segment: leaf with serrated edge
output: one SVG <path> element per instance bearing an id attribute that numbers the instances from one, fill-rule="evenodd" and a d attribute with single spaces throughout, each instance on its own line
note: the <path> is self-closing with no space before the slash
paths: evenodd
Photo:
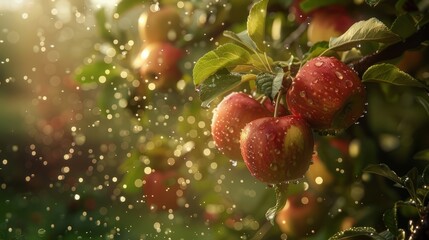
<path id="1" fill-rule="evenodd" d="M 274 99 L 277 94 L 280 90 L 282 86 L 283 82 L 283 79 L 285 74 L 282 68 L 278 68 L 277 72 L 273 81 L 272 86 L 271 99 Z"/>
<path id="2" fill-rule="evenodd" d="M 227 68 L 242 64 L 247 64 L 251 62 L 251 58 L 249 52 L 245 49 L 235 44 L 231 43 L 227 43 L 218 47 L 214 50 L 207 53 L 199 59 L 195 65 L 193 70 L 194 84 L 199 85 L 200 84 L 209 77 L 218 71 L 223 68 Z"/>
<path id="3" fill-rule="evenodd" d="M 427 87 L 417 80 L 410 75 L 402 71 L 394 65 L 385 63 L 377 64 L 372 66 L 366 70 L 362 77 L 362 82 L 376 82 L 387 83 L 400 86 L 427 88 Z"/>
<path id="4" fill-rule="evenodd" d="M 214 50 L 207 53 L 198 60 L 193 69 L 193 80 L 195 85 L 199 85 L 209 77 L 218 71 L 223 68 L 227 68 L 242 64 L 247 64 L 251 62 L 251 56 L 247 50 L 235 44 L 231 43 L 227 43 L 218 47 Z"/>
<path id="5" fill-rule="evenodd" d="M 376 230 L 374 228 L 368 227 L 354 227 L 337 233 L 328 240 L 336 240 L 347 239 L 351 237 L 362 236 L 371 236 L 375 234 L 376 234 Z"/>
<path id="6" fill-rule="evenodd" d="M 361 43 L 368 42 L 375 42 L 389 44 L 397 42 L 401 40 L 401 38 L 390 30 L 386 25 L 379 20 L 375 18 L 371 18 L 365 21 L 360 21 L 352 25 L 345 33 L 340 36 L 335 38 L 331 38 L 329 42 L 329 50 L 346 51 L 356 46 Z"/>
<path id="7" fill-rule="evenodd" d="M 263 50 L 264 48 L 265 26 L 265 21 L 267 13 L 267 10 L 268 0 L 259 0 L 261 1 L 255 3 L 252 7 L 249 14 L 247 21 L 247 30 L 250 37 L 253 40 L 260 50 Z"/>

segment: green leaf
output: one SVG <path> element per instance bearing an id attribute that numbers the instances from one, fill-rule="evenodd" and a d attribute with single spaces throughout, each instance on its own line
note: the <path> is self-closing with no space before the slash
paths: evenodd
<path id="1" fill-rule="evenodd" d="M 416 98 L 418 102 L 422 105 L 428 115 L 429 115 L 429 102 L 426 98 L 419 96 Z"/>
<path id="2" fill-rule="evenodd" d="M 140 160 L 140 154 L 138 151 L 134 151 L 129 158 L 128 158 L 120 165 L 119 169 L 124 175 L 119 185 L 123 186 L 124 185 L 128 186 L 122 190 L 128 193 L 136 193 L 139 189 L 135 187 L 134 183 L 137 179 L 141 179 L 143 177 L 144 171 L 144 166 L 142 162 Z"/>
<path id="3" fill-rule="evenodd" d="M 287 200 L 289 184 L 287 183 L 280 183 L 282 184 L 277 184 L 274 186 L 275 190 L 276 198 L 276 205 L 268 209 L 265 215 L 267 220 L 271 222 L 274 226 L 275 220 L 275 218 L 277 214 L 285 205 Z"/>
<path id="4" fill-rule="evenodd" d="M 429 161 L 429 149 L 425 149 L 427 150 L 423 150 L 416 153 L 413 157 L 414 159 L 419 160 L 424 160 Z"/>
<path id="5" fill-rule="evenodd" d="M 205 81 L 201 84 L 199 86 L 197 89 L 199 93 L 200 98 L 202 102 L 201 106 L 207 108 L 213 99 L 222 94 L 233 89 L 238 86 L 241 82 L 241 75 L 231 73 L 224 69 L 211 76 Z"/>
<path id="6" fill-rule="evenodd" d="M 345 33 L 340 36 L 336 38 L 331 38 L 329 42 L 329 49 L 339 51 L 346 51 L 360 44 L 367 42 L 375 42 L 389 44 L 397 42 L 401 40 L 401 38 L 390 30 L 384 23 L 375 18 L 371 18 L 365 21 L 360 21 L 352 25 Z"/>
<path id="7" fill-rule="evenodd" d="M 104 40 L 108 42 L 112 42 L 116 39 L 115 37 L 108 28 L 108 24 L 105 10 L 104 8 L 100 8 L 96 13 L 95 16 L 96 22 L 96 26 L 98 26 L 98 30 L 100 35 Z"/>
<path id="8" fill-rule="evenodd" d="M 343 0 L 322 0 L 324 1 L 318 0 L 304 0 L 300 3 L 300 7 L 302 10 L 303 11 L 307 13 L 318 8 L 326 6 L 341 3 L 345 1 Z"/>
<path id="9" fill-rule="evenodd" d="M 246 30 L 237 34 L 231 31 L 224 31 L 223 34 L 224 36 L 229 38 L 244 46 L 250 50 L 255 52 L 257 51 L 257 47 L 255 43 L 249 36 L 247 30 Z"/>
<path id="10" fill-rule="evenodd" d="M 267 96 L 271 99 L 274 99 L 277 94 L 280 90 L 282 86 L 283 81 L 284 73 L 282 68 L 277 68 L 276 70 L 276 74 L 266 73 L 259 74 L 256 79 L 256 81 L 257 91 Z"/>
<path id="11" fill-rule="evenodd" d="M 411 13 L 406 13 L 397 17 L 393 23 L 391 27 L 392 31 L 397 34 L 403 39 L 407 38 L 418 30 L 418 21 L 417 23 L 415 14 Z"/>
<path id="12" fill-rule="evenodd" d="M 116 77 L 111 79 L 108 83 L 104 84 L 99 96 L 98 97 L 98 104 L 102 112 L 102 113 L 106 114 L 121 110 L 121 105 L 120 101 L 123 101 L 128 98 L 128 91 L 129 89 L 125 82 L 124 78 Z M 120 93 L 121 99 L 116 97 L 117 93 Z"/>
<path id="13" fill-rule="evenodd" d="M 377 64 L 372 66 L 366 70 L 362 77 L 362 82 L 372 82 L 387 83 L 399 86 L 417 87 L 422 88 L 427 88 L 426 86 L 414 78 L 410 75 L 400 70 L 399 68 L 392 64 L 383 63 L 381 64 Z"/>
<path id="14" fill-rule="evenodd" d="M 136 6 L 141 5 L 147 1 L 144 0 L 123 0 L 119 2 L 116 8 L 116 14 L 117 12 L 120 16 L 124 13 Z"/>
<path id="15" fill-rule="evenodd" d="M 410 195 L 412 199 L 418 202 L 417 189 L 419 178 L 417 167 L 416 169 L 415 167 L 411 169 L 405 176 L 401 177 L 403 184 Z"/>
<path id="16" fill-rule="evenodd" d="M 309 50 L 307 54 L 308 54 L 305 59 L 305 61 L 307 61 L 311 59 L 321 55 L 322 54 L 326 55 L 327 51 L 329 47 L 329 43 L 326 41 L 319 41 L 321 42 L 316 42 Z"/>
<path id="17" fill-rule="evenodd" d="M 364 171 L 369 173 L 373 173 L 387 178 L 400 185 L 403 186 L 403 182 L 401 178 L 392 170 L 385 164 L 371 164 L 365 168 Z"/>
<path id="18" fill-rule="evenodd" d="M 104 61 L 100 60 L 101 61 L 96 61 L 86 65 L 81 66 L 77 68 L 74 74 L 74 79 L 78 82 L 82 84 L 97 83 L 99 83 L 100 79 L 100 77 L 104 77 L 106 78 L 106 82 L 118 76 L 119 76 L 119 72 L 113 64 L 105 63 Z"/>
<path id="19" fill-rule="evenodd" d="M 252 40 L 253 40 L 260 50 L 263 50 L 265 47 L 264 43 L 265 35 L 265 20 L 266 20 L 268 0 L 260 0 L 254 4 L 250 10 L 250 12 L 247 21 L 247 28 L 248 34 Z"/>
<path id="20" fill-rule="evenodd" d="M 347 239 L 352 237 L 365 236 L 371 237 L 373 239 L 378 239 L 376 238 L 377 233 L 375 229 L 370 227 L 355 227 L 348 229 L 337 233 L 328 240 L 338 240 Z"/>
<path id="21" fill-rule="evenodd" d="M 271 97 L 273 80 L 274 80 L 275 76 L 274 74 L 268 73 L 261 73 L 263 74 L 259 74 L 256 78 L 256 82 L 257 92 L 265 95 L 270 97 L 272 99 Z"/>
<path id="22" fill-rule="evenodd" d="M 394 207 L 387 210 L 386 211 L 383 215 L 383 221 L 388 230 L 395 235 L 399 235 L 399 231 L 397 219 L 397 207 L 395 203 Z"/>
<path id="23" fill-rule="evenodd" d="M 245 49 L 235 44 L 229 43 L 220 46 L 216 49 L 207 53 L 198 60 L 194 67 L 193 72 L 193 80 L 195 85 L 197 86 L 206 80 L 206 79 L 220 70 L 224 68 L 234 67 L 234 66 L 242 64 L 249 64 L 251 61 L 251 57 L 249 52 Z"/>

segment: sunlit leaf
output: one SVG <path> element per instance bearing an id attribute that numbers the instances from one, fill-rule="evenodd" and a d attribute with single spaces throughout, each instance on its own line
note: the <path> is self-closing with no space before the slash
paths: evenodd
<path id="1" fill-rule="evenodd" d="M 403 186 L 403 183 L 401 178 L 392 170 L 385 164 L 371 164 L 364 169 L 365 172 L 372 173 L 385 177 L 402 186 Z"/>
<path id="2" fill-rule="evenodd" d="M 357 46 L 360 44 L 367 42 L 375 42 L 389 44 L 397 42 L 401 40 L 401 38 L 390 30 L 386 25 L 379 20 L 375 18 L 371 18 L 364 21 L 360 21 L 352 25 L 345 33 L 340 36 L 335 38 L 331 38 L 329 42 L 329 49 L 339 51 L 345 51 Z"/>
<path id="3" fill-rule="evenodd" d="M 202 102 L 201 106 L 207 108 L 213 100 L 213 99 L 222 94 L 233 89 L 238 86 L 241 82 L 241 75 L 233 74 L 224 69 L 219 71 L 215 74 L 211 76 L 198 87 L 198 91 Z"/>
<path id="4" fill-rule="evenodd" d="M 116 8 L 116 14 L 117 12 L 120 16 L 124 13 L 136 6 L 144 4 L 145 2 L 149 2 L 146 0 L 123 0 L 119 2 Z"/>
<path id="5" fill-rule="evenodd" d="M 217 72 L 221 69 L 231 67 L 242 64 L 247 64 L 251 62 L 251 56 L 247 50 L 235 44 L 229 43 L 220 46 L 216 49 L 207 53 L 198 60 L 194 67 L 193 72 L 193 80 L 195 85 L 198 85 L 205 81 L 206 79 Z"/>
<path id="6" fill-rule="evenodd" d="M 381 64 L 377 64 L 372 66 L 366 70 L 362 77 L 362 82 L 372 82 L 387 83 L 399 86 L 417 87 L 424 88 L 428 88 L 410 75 L 400 70 L 399 68 L 392 64 L 383 63 Z"/>
<path id="7" fill-rule="evenodd" d="M 260 50 L 263 50 L 265 47 L 264 43 L 265 35 L 265 20 L 266 20 L 268 0 L 260 0 L 253 5 L 250 11 L 247 21 L 247 28 L 248 34 L 252 40 L 253 40 Z"/>
<path id="8" fill-rule="evenodd" d="M 237 34 L 231 31 L 224 31 L 223 34 L 224 36 L 229 38 L 244 46 L 250 50 L 251 51 L 257 51 L 257 47 L 255 43 L 249 36 L 247 30 L 245 30 Z"/>

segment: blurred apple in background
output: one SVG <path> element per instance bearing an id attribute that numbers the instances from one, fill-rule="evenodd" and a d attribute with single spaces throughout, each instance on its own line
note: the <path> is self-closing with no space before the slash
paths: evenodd
<path id="1" fill-rule="evenodd" d="M 353 18 L 350 15 L 346 8 L 340 5 L 331 5 L 333 6 L 324 7 L 317 9 L 312 12 L 311 19 L 307 32 L 308 41 L 313 44 L 320 41 L 328 41 L 332 37 L 337 37 L 344 33 L 354 22 Z"/>
<path id="2" fill-rule="evenodd" d="M 166 90 L 170 88 L 174 88 L 177 82 L 182 76 L 182 72 L 179 66 L 180 61 L 184 55 L 183 51 L 169 43 L 156 42 L 146 45 L 141 52 L 139 56 L 140 65 L 140 69 L 139 69 L 142 81 L 147 81 L 147 84 L 154 83 L 157 89 L 162 90 Z M 145 83 L 142 83 L 143 87 L 145 86 Z"/>
<path id="3" fill-rule="evenodd" d="M 160 8 L 155 5 L 152 5 L 151 8 L 141 14 L 138 20 L 138 24 L 139 34 L 142 41 L 146 44 L 157 42 L 174 42 L 181 38 L 183 29 L 182 21 L 177 8 L 169 5 Z"/>
<path id="4" fill-rule="evenodd" d="M 309 191 L 306 191 L 289 197 L 284 208 L 276 215 L 276 222 L 281 231 L 289 237 L 293 237 L 295 239 L 302 239 L 311 235 L 315 234 L 321 225 L 320 222 L 326 220 L 327 214 L 329 209 L 326 200 L 314 193 Z"/>

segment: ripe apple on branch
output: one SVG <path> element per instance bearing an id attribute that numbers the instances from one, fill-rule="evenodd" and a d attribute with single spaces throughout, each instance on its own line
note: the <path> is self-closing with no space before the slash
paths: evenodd
<path id="1" fill-rule="evenodd" d="M 288 183 L 292 180 L 299 180 L 305 173 L 310 165 L 314 143 L 313 134 L 334 135 L 346 131 L 364 115 L 366 102 L 366 83 L 372 82 L 414 87 L 429 91 L 428 86 L 386 61 L 396 57 L 409 48 L 417 46 L 429 38 L 427 21 L 417 21 L 413 23 L 418 26 L 415 32 L 407 34 L 398 33 L 395 26 L 391 27 L 374 17 L 362 21 L 354 22 L 342 6 L 332 6 L 331 3 L 308 0 L 298 4 L 303 12 L 309 13 L 310 25 L 307 30 L 308 38 L 312 44 L 303 55 L 291 53 L 287 56 L 270 55 L 273 51 L 272 47 L 265 37 L 265 29 L 269 0 L 261 0 L 253 4 L 248 17 L 246 30 L 239 33 L 227 31 L 223 34 L 233 40 L 203 55 L 196 63 L 193 70 L 193 81 L 200 95 L 203 107 L 208 107 L 214 99 L 235 90 L 239 87 L 255 98 L 270 98 L 274 104 L 274 113 L 270 117 L 262 116 L 268 113 L 258 104 L 254 102 L 246 105 L 246 110 L 238 104 L 224 104 L 231 98 L 231 94 L 219 103 L 213 115 L 212 135 L 220 151 L 227 156 L 237 159 L 237 132 L 240 132 L 240 142 L 241 156 L 251 174 L 261 181 L 275 185 L 277 200 L 276 206 L 267 211 L 267 219 L 273 221 L 275 215 L 283 206 L 286 199 Z M 277 109 L 286 106 L 287 116 L 278 116 Z M 402 18 L 398 16 L 396 24 L 406 24 Z M 233 150 L 234 154 L 226 153 L 225 149 Z M 334 15 L 329 21 L 323 21 Z M 377 4 L 367 2 L 372 6 Z M 249 112 L 264 114 L 249 114 Z"/>

